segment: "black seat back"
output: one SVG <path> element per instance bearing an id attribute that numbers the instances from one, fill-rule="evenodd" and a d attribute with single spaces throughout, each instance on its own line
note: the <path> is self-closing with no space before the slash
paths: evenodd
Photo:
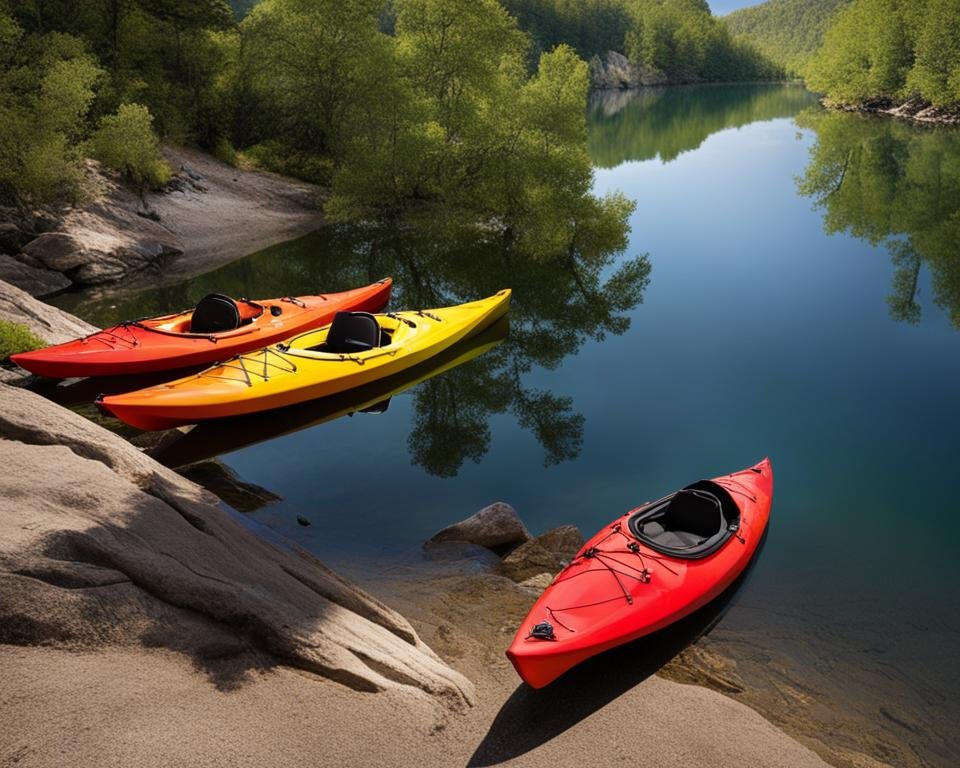
<path id="1" fill-rule="evenodd" d="M 719 499 L 707 490 L 686 488 L 676 493 L 670 501 L 663 513 L 660 522 L 664 529 L 687 532 L 705 538 L 712 536 L 720 531 L 725 525 Z"/>
<path id="2" fill-rule="evenodd" d="M 206 296 L 198 303 L 194 310 L 191 318 L 190 333 L 215 333 L 235 330 L 240 326 L 241 322 L 240 312 L 235 301 L 228 296 L 213 293 Z"/>
<path id="3" fill-rule="evenodd" d="M 327 338 L 323 347 L 324 351 L 339 353 L 348 353 L 365 351 L 379 346 L 381 336 L 380 327 L 373 315 L 363 312 L 338 312 L 335 316 L 328 332 Z"/>

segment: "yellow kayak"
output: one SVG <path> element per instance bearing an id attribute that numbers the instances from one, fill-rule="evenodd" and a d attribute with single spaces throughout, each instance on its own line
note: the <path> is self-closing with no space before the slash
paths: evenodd
<path id="1" fill-rule="evenodd" d="M 486 299 L 446 308 L 370 315 L 362 312 L 339 312 L 330 325 L 294 337 L 282 343 L 238 356 L 191 376 L 125 394 L 98 398 L 97 404 L 132 426 L 149 430 L 164 429 L 211 419 L 248 414 L 282 407 L 354 389 L 398 373 L 423 362 L 494 322 L 508 312 L 511 293 L 507 288 Z"/>
<path id="2" fill-rule="evenodd" d="M 163 441 L 148 454 L 167 467 L 179 467 L 323 424 L 344 416 L 360 413 L 380 413 L 386 409 L 391 399 L 427 380 L 450 371 L 479 357 L 498 346 L 505 339 L 509 326 L 508 317 L 503 317 L 481 331 L 468 337 L 421 364 L 367 385 L 332 396 L 297 404 L 286 408 L 198 424 L 174 439 Z"/>

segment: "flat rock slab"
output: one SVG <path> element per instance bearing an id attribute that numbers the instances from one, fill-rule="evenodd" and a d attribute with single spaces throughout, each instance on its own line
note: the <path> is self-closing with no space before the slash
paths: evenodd
<path id="1" fill-rule="evenodd" d="M 93 333 L 98 329 L 66 312 L 38 300 L 22 289 L 0 279 L 0 318 L 23 325 L 50 344 L 58 344 Z"/>
<path id="2" fill-rule="evenodd" d="M 0 519 L 0 644 L 97 650 L 108 647 L 162 647 L 188 656 L 201 669 L 209 658 L 254 657 L 261 664 L 291 666 L 366 692 L 397 689 L 457 708 L 472 700 L 472 684 L 438 659 L 403 617 L 327 568 L 303 549 L 275 547 L 246 527 L 206 491 L 155 462 L 121 438 L 31 392 L 0 384 Z M 240 669 L 216 685 L 237 685 L 248 670 Z"/>

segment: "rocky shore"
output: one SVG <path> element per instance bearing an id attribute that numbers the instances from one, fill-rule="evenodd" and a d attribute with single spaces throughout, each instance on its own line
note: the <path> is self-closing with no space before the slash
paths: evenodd
<path id="1" fill-rule="evenodd" d="M 35 211 L 0 209 L 0 278 L 36 296 L 44 296 L 72 286 L 99 285 L 137 276 L 155 281 L 171 281 L 209 270 L 260 249 L 309 232 L 323 223 L 320 208 L 321 190 L 313 185 L 265 172 L 235 168 L 196 150 L 168 147 L 162 152 L 176 174 L 163 190 L 139 196 L 92 160 L 87 162 L 87 186 L 90 200 L 82 205 Z"/>
<path id="2" fill-rule="evenodd" d="M 840 103 L 824 99 L 823 104 L 828 108 L 843 111 L 887 116 L 929 125 L 960 125 L 960 106 L 944 107 L 935 107 L 928 101 L 917 96 L 912 96 L 904 101 L 887 98 L 877 99 L 855 104 Z"/>
<path id="3" fill-rule="evenodd" d="M 269 542 L 195 485 L 152 461 L 123 439 L 25 390 L 0 384 L 0 456 L 7 469 L 0 481 L 0 686 L 0 761 L 6 765 L 96 764 L 101 765 L 368 765 L 372 755 L 384 765 L 488 765 L 513 760 L 522 765 L 573 765 L 584 751 L 610 742 L 627 718 L 639 718 L 630 728 L 658 765 L 686 765 L 692 755 L 719 765 L 738 764 L 748 753 L 755 765 L 821 766 L 820 759 L 748 708 L 711 691 L 649 677 L 612 702 L 599 697 L 605 717 L 591 719 L 576 705 L 527 700 L 500 651 L 514 617 L 528 605 L 533 595 L 501 575 L 467 576 L 458 571 L 410 583 L 400 575 L 390 580 L 446 660 L 431 650 L 408 620 L 288 542 Z M 545 724 L 519 730 L 513 714 Z M 464 597 L 463 580 L 473 583 L 473 597 Z M 632 761 L 633 749 L 617 753 Z"/>

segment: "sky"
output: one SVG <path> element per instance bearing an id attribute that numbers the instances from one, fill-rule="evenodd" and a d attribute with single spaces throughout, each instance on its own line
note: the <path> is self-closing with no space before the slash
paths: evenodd
<path id="1" fill-rule="evenodd" d="M 709 0 L 709 4 L 714 15 L 722 15 L 737 9 L 758 4 L 763 0 Z"/>

